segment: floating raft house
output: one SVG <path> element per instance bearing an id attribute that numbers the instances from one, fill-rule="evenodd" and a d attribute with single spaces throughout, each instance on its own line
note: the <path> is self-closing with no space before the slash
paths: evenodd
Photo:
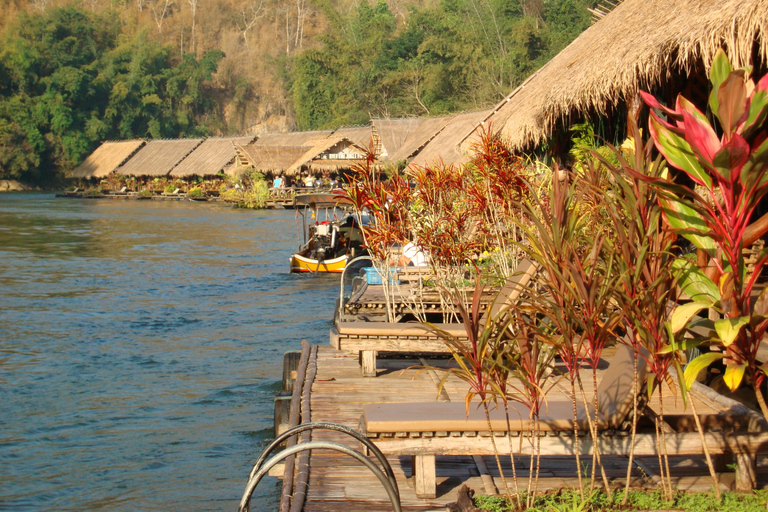
<path id="1" fill-rule="evenodd" d="M 202 143 L 203 139 L 182 139 L 178 140 L 154 140 L 147 143 L 144 147 L 122 166 L 117 169 L 117 174 L 128 176 L 145 176 L 158 177 L 167 176 L 171 171 L 175 167 L 197 147 Z"/>
<path id="2" fill-rule="evenodd" d="M 237 154 L 234 145 L 246 145 L 255 140 L 255 135 L 246 137 L 212 138 L 206 139 L 175 167 L 169 174 L 174 177 L 207 176 L 215 176 L 221 172 L 225 172 L 234 166 Z"/>
<path id="3" fill-rule="evenodd" d="M 306 168 L 312 172 L 327 171 L 337 171 L 343 169 L 349 169 L 353 165 L 364 162 L 366 150 L 371 144 L 371 126 L 341 128 L 321 139 L 316 140 L 314 145 L 289 167 L 287 171 L 289 175 L 297 173 Z"/>
<path id="4" fill-rule="evenodd" d="M 451 118 L 447 123 L 409 162 L 411 166 L 422 166 L 439 163 L 447 165 L 459 165 L 469 161 L 468 152 L 463 152 L 460 145 L 464 139 L 475 141 L 479 139 L 478 126 L 491 113 L 490 109 L 476 112 L 461 114 Z"/>
<path id="5" fill-rule="evenodd" d="M 406 161 L 411 158 L 445 127 L 452 117 L 446 116 L 445 117 L 408 119 L 373 119 L 372 124 L 373 134 L 381 148 L 379 151 L 381 160 L 392 162 Z"/>
<path id="6" fill-rule="evenodd" d="M 147 143 L 143 140 L 128 140 L 126 141 L 105 141 L 74 170 L 73 177 L 78 178 L 102 178 L 108 175 L 129 159 L 140 149 Z"/>

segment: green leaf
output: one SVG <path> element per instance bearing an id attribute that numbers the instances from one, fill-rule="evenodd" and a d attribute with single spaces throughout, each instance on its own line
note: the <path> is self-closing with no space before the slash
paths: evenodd
<path id="1" fill-rule="evenodd" d="M 708 187 L 712 186 L 711 179 L 707 172 L 698 160 L 689 143 L 682 137 L 676 134 L 663 125 L 656 118 L 652 113 L 649 124 L 649 129 L 660 151 L 671 165 L 684 171 L 698 183 L 703 184 Z"/>
<path id="2" fill-rule="evenodd" d="M 762 126 L 768 114 L 768 92 L 761 90 L 755 90 L 752 96 L 749 107 L 749 112 L 747 118 L 743 124 L 741 135 L 745 138 L 749 136 L 754 129 Z"/>
<path id="3" fill-rule="evenodd" d="M 685 328 L 691 318 L 703 309 L 710 308 L 713 304 L 713 302 L 692 302 L 678 306 L 673 312 L 670 319 L 671 327 L 673 333 L 676 333 Z"/>
<path id="4" fill-rule="evenodd" d="M 768 139 L 762 142 L 758 148 L 753 149 L 747 161 L 742 168 L 741 173 L 741 180 L 747 188 L 753 186 L 756 181 L 759 187 L 768 180 L 768 173 L 766 173 L 766 168 L 768 161 Z"/>
<path id="5" fill-rule="evenodd" d="M 701 302 L 716 303 L 720 298 L 718 286 L 711 280 L 693 263 L 682 258 L 677 260 L 673 264 L 673 268 L 679 272 L 679 285 L 682 291 L 694 301 Z"/>
<path id="6" fill-rule="evenodd" d="M 722 344 L 727 347 L 731 345 L 739 334 L 740 328 L 749 323 L 749 317 L 743 316 L 744 317 L 722 319 L 715 322 L 715 329 Z"/>
<path id="7" fill-rule="evenodd" d="M 706 368 L 714 362 L 725 357 L 720 353 L 712 352 L 699 355 L 687 364 L 684 371 L 685 377 L 685 385 L 689 391 L 700 371 Z"/>
<path id="8" fill-rule="evenodd" d="M 723 379 L 725 383 L 731 391 L 736 390 L 740 385 L 743 379 L 746 367 L 746 364 L 741 364 L 737 365 L 732 365 L 726 366 L 725 373 Z"/>
<path id="9" fill-rule="evenodd" d="M 666 218 L 671 227 L 676 230 L 698 248 L 707 252 L 710 257 L 714 257 L 716 248 L 714 240 L 707 234 L 710 230 L 702 216 L 692 208 L 680 200 L 666 199 L 658 199 L 661 205 Z M 693 233 L 685 230 L 693 230 Z"/>
<path id="10" fill-rule="evenodd" d="M 718 112 L 719 108 L 718 92 L 721 85 L 732 71 L 732 67 L 727 56 L 721 47 L 717 52 L 713 60 L 710 72 L 710 80 L 712 84 L 712 92 L 710 93 L 709 102 L 710 108 L 712 112 Z"/>

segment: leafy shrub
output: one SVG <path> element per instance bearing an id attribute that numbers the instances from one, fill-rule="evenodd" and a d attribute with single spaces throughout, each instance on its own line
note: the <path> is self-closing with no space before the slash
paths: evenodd
<path id="1" fill-rule="evenodd" d="M 192 188 L 187 192 L 187 196 L 191 198 L 202 198 L 203 196 L 203 192 L 201 188 L 197 186 Z"/>

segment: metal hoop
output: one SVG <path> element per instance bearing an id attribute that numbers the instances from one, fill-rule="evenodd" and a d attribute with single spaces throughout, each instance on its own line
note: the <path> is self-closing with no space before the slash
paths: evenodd
<path id="1" fill-rule="evenodd" d="M 255 489 L 260 481 L 269 470 L 285 458 L 298 452 L 316 449 L 328 449 L 341 452 L 351 456 L 365 465 L 379 480 L 386 490 L 392 504 L 395 512 L 402 512 L 399 495 L 392 486 L 386 475 L 369 459 L 360 453 L 352 449 L 347 446 L 336 443 L 323 441 L 313 441 L 307 443 L 299 444 L 284 450 L 280 452 L 266 463 L 248 482 L 243 496 L 240 501 L 239 512 L 247 512 L 250 499 Z"/>

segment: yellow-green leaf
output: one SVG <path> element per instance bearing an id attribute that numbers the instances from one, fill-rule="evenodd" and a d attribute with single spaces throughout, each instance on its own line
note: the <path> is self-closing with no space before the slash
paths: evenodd
<path id="1" fill-rule="evenodd" d="M 682 291 L 690 297 L 692 301 L 714 303 L 720 299 L 718 285 L 711 280 L 695 265 L 690 261 L 683 258 L 678 258 L 673 264 L 673 268 L 679 272 L 679 285 Z"/>
<path id="2" fill-rule="evenodd" d="M 673 333 L 677 333 L 685 327 L 693 316 L 703 309 L 711 307 L 713 303 L 701 302 L 692 302 L 678 306 L 673 312 L 670 319 L 671 326 Z"/>
<path id="3" fill-rule="evenodd" d="M 726 367 L 725 373 L 723 378 L 725 383 L 731 391 L 736 390 L 740 385 L 743 379 L 746 367 L 746 364 L 737 365 L 727 366 Z"/>
<path id="4" fill-rule="evenodd" d="M 714 240 L 709 234 L 710 231 L 704 218 L 695 210 L 682 201 L 667 198 L 658 200 L 661 205 L 666 219 L 672 228 L 677 231 L 692 243 L 699 249 L 705 250 L 710 257 L 714 257 L 716 252 Z"/>
<path id="5" fill-rule="evenodd" d="M 702 354 L 695 358 L 686 365 L 684 373 L 685 379 L 685 385 L 689 391 L 700 371 L 706 368 L 715 361 L 723 358 L 723 354 L 712 352 Z"/>
<path id="6" fill-rule="evenodd" d="M 731 345 L 738 335 L 741 328 L 749 322 L 749 317 L 743 317 L 733 318 L 727 318 L 716 321 L 714 325 L 719 338 L 723 345 L 727 347 Z"/>

